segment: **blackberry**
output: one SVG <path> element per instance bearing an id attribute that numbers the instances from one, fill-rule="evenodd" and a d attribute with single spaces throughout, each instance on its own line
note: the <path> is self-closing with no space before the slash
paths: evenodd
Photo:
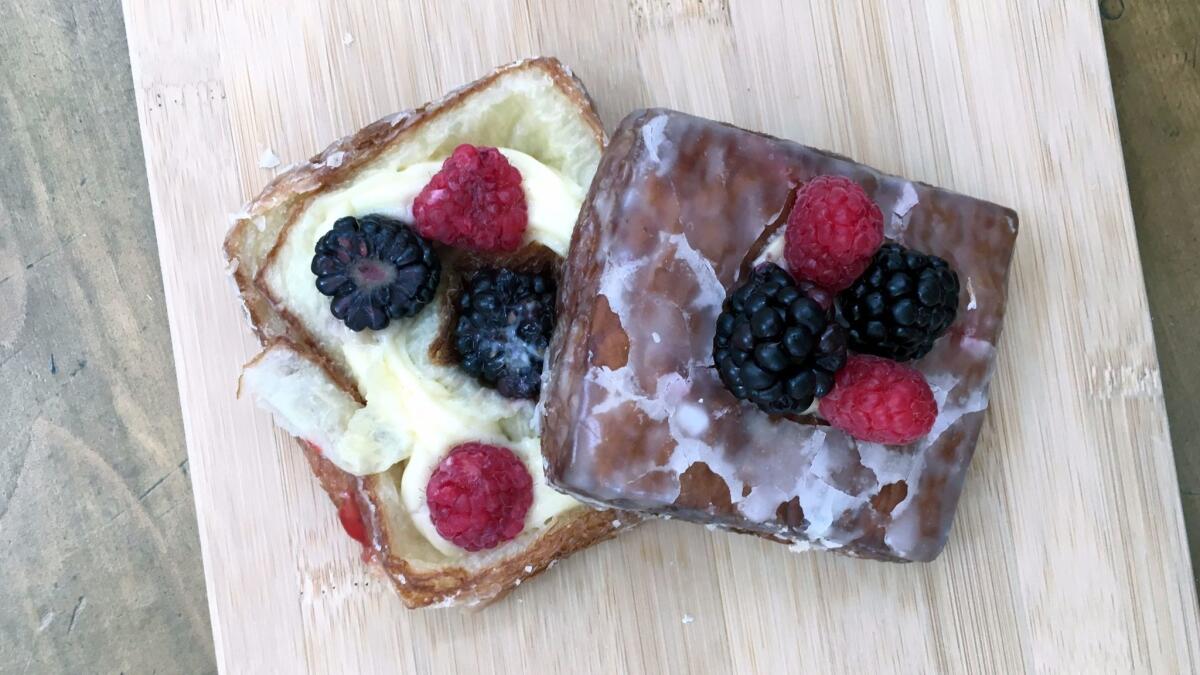
<path id="1" fill-rule="evenodd" d="M 378 215 L 359 218 L 345 217 L 336 221 L 332 229 L 318 240 L 311 266 L 319 292 L 331 298 L 331 314 L 355 332 L 365 329 L 380 330 L 388 326 L 391 319 L 413 316 L 432 301 L 440 279 L 440 262 L 431 245 L 403 223 Z"/>
<path id="2" fill-rule="evenodd" d="M 507 398 L 532 399 L 538 396 L 544 356 L 555 324 L 555 284 L 549 276 L 540 274 L 524 274 L 502 268 L 479 270 L 464 279 L 463 288 L 457 302 L 459 314 L 455 327 L 453 338 L 462 369 Z"/>
<path id="3" fill-rule="evenodd" d="M 921 358 L 931 350 L 934 343 L 954 321 L 958 304 L 960 286 L 957 274 L 945 260 L 889 242 L 881 246 L 864 274 L 838 296 L 837 303 L 841 322 L 846 326 L 849 343 L 855 351 L 877 355 L 899 361 Z"/>
<path id="4" fill-rule="evenodd" d="M 825 309 L 799 289 L 787 272 L 777 265 L 769 263 L 757 267 L 749 280 L 728 297 L 718 318 L 713 344 L 713 353 L 718 373 L 726 387 L 739 399 L 751 401 L 768 414 L 800 413 L 809 408 L 815 399 L 826 395 L 833 387 L 833 374 L 846 363 L 846 343 L 843 329 L 830 319 Z"/>

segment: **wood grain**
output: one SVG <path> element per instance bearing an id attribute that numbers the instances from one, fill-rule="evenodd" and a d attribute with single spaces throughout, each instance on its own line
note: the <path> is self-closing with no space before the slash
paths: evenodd
<path id="1" fill-rule="evenodd" d="M 1200 396 L 1200 230 L 1200 197 L 1193 198 L 1200 180 L 1200 4 L 1157 0 L 1136 3 L 1110 0 L 1102 6 L 1114 88 L 1140 248 L 1163 375 L 1163 384 L 1185 513 L 1189 528 L 1194 576 L 1200 578 L 1200 416 L 1195 414 Z"/>
<path id="2" fill-rule="evenodd" d="M 146 187 L 119 3 L 58 0 L 7 0 L 0 9 L 0 275 L 0 673 L 149 673 L 169 662 L 177 672 L 201 673 L 213 670 L 211 639 L 184 441 Z"/>
<path id="3" fill-rule="evenodd" d="M 412 3 L 248 2 L 125 0 L 125 12 L 198 512 L 218 663 L 231 672 L 411 671 L 698 672 L 887 669 L 903 671 L 1185 671 L 1200 668 L 1199 626 L 1160 386 L 1096 6 L 1083 1 L 988 3 L 949 0 L 920 2 L 601 2 L 573 8 L 557 2 Z M 873 165 L 1012 205 L 1023 217 L 992 408 L 948 552 L 934 565 L 898 567 L 826 556 L 796 557 L 768 543 L 660 522 L 574 558 L 497 606 L 476 614 L 404 611 L 388 588 L 359 564 L 292 442 L 232 392 L 237 369 L 255 348 L 228 290 L 218 253 L 225 217 L 271 177 L 256 165 L 265 147 L 292 161 L 379 115 L 419 103 L 516 56 L 548 52 L 564 58 L 590 86 L 609 125 L 630 108 L 653 101 L 848 153 Z"/>

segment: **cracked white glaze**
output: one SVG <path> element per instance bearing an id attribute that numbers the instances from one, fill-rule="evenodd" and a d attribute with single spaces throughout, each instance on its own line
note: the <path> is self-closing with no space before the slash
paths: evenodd
<path id="1" fill-rule="evenodd" d="M 628 117 L 614 137 L 581 218 L 565 276 L 563 302 L 579 308 L 579 317 L 552 347 L 556 366 L 547 389 L 544 446 L 551 483 L 586 500 L 762 533 L 820 548 L 844 548 L 850 554 L 904 560 L 931 560 L 944 543 L 987 402 L 987 390 L 1004 301 L 1007 269 L 1014 239 L 1015 216 L 1007 209 L 879 173 L 836 156 L 677 113 L 647 110 Z M 929 436 L 901 449 L 859 442 L 827 426 L 771 417 L 729 395 L 712 368 L 711 346 L 716 318 L 751 249 L 771 223 L 779 222 L 791 189 L 819 174 L 844 174 L 858 181 L 890 216 L 886 232 L 902 243 L 945 257 L 959 272 L 973 302 L 929 356 L 915 364 L 929 378 L 940 410 Z M 760 261 L 780 255 L 781 231 L 756 254 Z"/>

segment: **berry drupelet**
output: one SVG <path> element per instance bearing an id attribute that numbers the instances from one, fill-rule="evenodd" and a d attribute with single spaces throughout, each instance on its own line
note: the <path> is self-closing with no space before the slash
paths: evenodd
<path id="1" fill-rule="evenodd" d="M 524 274 L 501 268 L 480 270 L 464 279 L 463 288 L 457 302 L 458 314 L 453 340 L 464 370 L 509 399 L 536 398 L 539 392 L 543 361 L 555 323 L 555 284 L 547 274 Z"/>
<path id="2" fill-rule="evenodd" d="M 797 280 L 806 280 L 834 292 L 846 288 L 864 271 L 884 239 L 882 212 L 860 185 L 847 177 L 827 175 L 814 178 L 798 189 L 795 205 L 789 215 L 785 235 L 785 254 L 789 271 Z"/>
<path id="3" fill-rule="evenodd" d="M 944 259 L 906 248 L 896 243 L 887 243 L 881 247 L 862 276 L 838 296 L 837 302 L 841 319 L 847 329 L 849 344 L 853 350 L 902 361 L 921 358 L 931 350 L 934 343 L 955 320 L 959 295 L 959 281 L 957 275 Z"/>
<path id="4" fill-rule="evenodd" d="M 904 445 L 914 442 L 930 432 L 938 413 L 936 401 L 931 388 L 921 372 L 910 366 L 875 356 L 852 354 L 844 367 L 836 375 L 836 387 L 830 395 L 821 400 L 819 412 L 833 426 L 860 440 L 891 445 Z"/>
<path id="5" fill-rule="evenodd" d="M 833 385 L 833 374 L 845 364 L 846 347 L 843 329 L 829 320 L 827 313 L 818 303 L 801 292 L 788 274 L 777 265 L 768 263 L 757 268 L 748 281 L 729 296 L 717 321 L 713 354 L 718 373 L 726 387 L 737 398 L 750 401 L 769 414 L 800 413 L 809 408 L 815 399 L 826 395 Z"/>
<path id="6" fill-rule="evenodd" d="M 514 251 L 521 246 L 528 223 L 528 207 L 522 185 L 522 175 L 498 149 L 462 144 L 444 162 L 442 168 L 420 192 L 413 205 L 414 226 L 423 236 L 453 247 L 486 252 Z"/>
<path id="7" fill-rule="evenodd" d="M 524 463 L 509 448 L 475 442 L 455 446 L 439 464 L 427 484 L 426 495 L 430 517 L 440 535 L 468 552 L 494 548 L 518 536 L 524 527 L 525 518 L 533 499 L 532 479 Z"/>
<path id="8" fill-rule="evenodd" d="M 338 219 L 331 230 L 321 237 L 316 246 L 311 268 L 318 291 L 331 299 L 330 312 L 353 331 L 380 330 L 387 327 L 391 320 L 413 316 L 432 301 L 440 279 L 441 264 L 430 244 L 403 223 L 378 215 L 370 215 L 361 218 L 347 217 Z"/>

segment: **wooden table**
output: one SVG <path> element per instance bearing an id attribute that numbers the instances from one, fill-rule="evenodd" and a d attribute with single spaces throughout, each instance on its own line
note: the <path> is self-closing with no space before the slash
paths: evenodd
<path id="1" fill-rule="evenodd" d="M 0 10 L 0 193 L 0 376 L 6 384 L 0 396 L 0 629 L 0 671 L 65 672 L 205 672 L 214 668 L 192 501 L 119 3 L 60 0 L 8 0 Z M 1200 178 L 1200 5 L 1159 0 L 1124 4 L 1110 0 L 1102 5 L 1129 176 L 1186 513 L 1193 531 L 1200 526 L 1200 371 L 1198 332 L 1200 203 L 1194 188 Z M 1193 535 L 1193 561 L 1200 554 Z"/>

